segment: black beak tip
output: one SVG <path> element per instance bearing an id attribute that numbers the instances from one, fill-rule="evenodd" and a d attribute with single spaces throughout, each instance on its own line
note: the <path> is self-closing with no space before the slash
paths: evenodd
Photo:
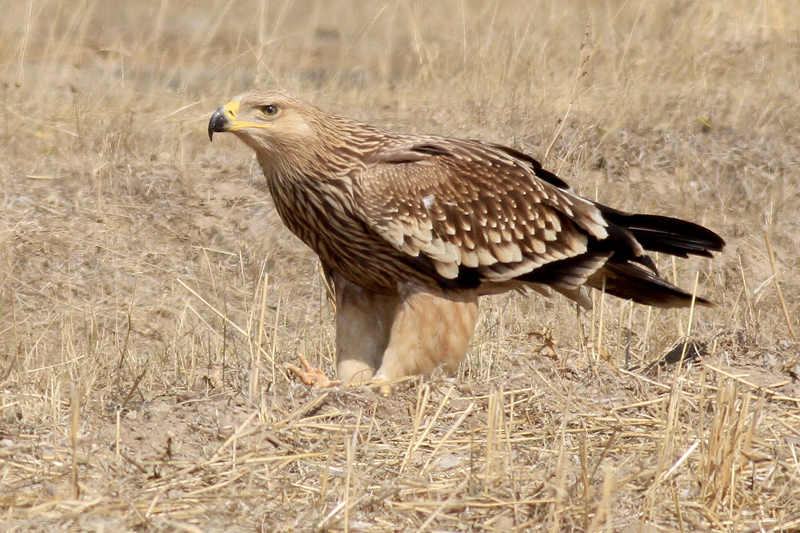
<path id="1" fill-rule="evenodd" d="M 219 109 L 214 112 L 210 119 L 208 127 L 208 133 L 210 141 L 213 141 L 213 134 L 216 132 L 222 132 L 227 131 L 227 127 L 230 123 L 225 113 L 224 109 Z"/>

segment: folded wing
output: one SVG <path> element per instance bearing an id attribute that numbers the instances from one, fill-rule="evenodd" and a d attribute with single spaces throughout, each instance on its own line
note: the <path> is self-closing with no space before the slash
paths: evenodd
<path id="1" fill-rule="evenodd" d="M 366 170 L 354 177 L 354 195 L 368 228 L 408 256 L 432 263 L 440 285 L 482 286 L 489 293 L 494 286 L 515 282 L 546 285 L 572 297 L 581 285 L 603 288 L 611 294 L 652 305 L 668 307 L 688 305 L 692 300 L 689 294 L 657 277 L 656 267 L 645 251 L 661 252 L 684 257 L 690 254 L 708 256 L 725 244 L 716 234 L 698 225 L 669 217 L 627 214 L 572 194 L 565 183 L 530 157 L 507 147 L 480 142 L 435 137 L 417 138 L 377 151 Z"/>

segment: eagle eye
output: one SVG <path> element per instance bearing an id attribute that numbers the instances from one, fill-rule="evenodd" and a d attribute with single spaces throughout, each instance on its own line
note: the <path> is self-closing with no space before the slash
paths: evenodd
<path id="1" fill-rule="evenodd" d="M 259 106 L 258 108 L 263 114 L 268 116 L 272 116 L 276 115 L 278 111 L 278 107 L 277 106 L 272 104 L 268 104 L 268 105 Z"/>

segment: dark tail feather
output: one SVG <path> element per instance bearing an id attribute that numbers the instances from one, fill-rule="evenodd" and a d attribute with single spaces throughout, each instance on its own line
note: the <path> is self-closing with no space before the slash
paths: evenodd
<path id="1" fill-rule="evenodd" d="M 608 221 L 628 229 L 645 250 L 652 252 L 659 252 L 685 258 L 689 255 L 712 257 L 712 252 L 722 251 L 726 242 L 714 232 L 700 225 L 675 218 L 655 215 L 629 214 L 600 204 L 596 204 Z"/>
<path id="2" fill-rule="evenodd" d="M 663 308 L 687 307 L 691 306 L 693 295 L 656 276 L 650 272 L 632 263 L 616 263 L 608 262 L 587 280 L 587 285 L 599 290 L 604 289 L 606 293 L 642 304 Z M 695 297 L 695 304 L 713 307 L 714 303 L 701 297 Z"/>

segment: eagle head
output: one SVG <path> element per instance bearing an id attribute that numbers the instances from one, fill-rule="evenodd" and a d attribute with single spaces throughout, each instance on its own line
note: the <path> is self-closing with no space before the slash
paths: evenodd
<path id="1" fill-rule="evenodd" d="M 232 133 L 256 152 L 262 168 L 287 165 L 296 168 L 309 158 L 308 147 L 318 146 L 320 140 L 318 133 L 321 129 L 318 123 L 319 110 L 284 91 L 263 89 L 258 89 L 243 93 L 215 111 L 211 117 L 208 128 L 209 138 L 213 140 L 213 133 L 226 132 Z"/>

